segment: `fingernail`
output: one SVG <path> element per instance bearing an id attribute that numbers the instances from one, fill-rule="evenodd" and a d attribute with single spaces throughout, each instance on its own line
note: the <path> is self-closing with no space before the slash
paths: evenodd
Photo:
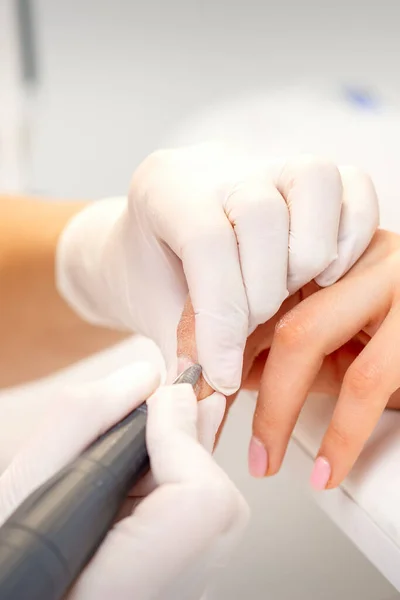
<path id="1" fill-rule="evenodd" d="M 261 441 L 256 438 L 257 437 L 252 437 L 250 442 L 248 458 L 249 468 L 250 475 L 256 478 L 261 478 L 265 476 L 267 471 L 268 465 L 268 457 L 267 452 Z"/>
<path id="2" fill-rule="evenodd" d="M 195 364 L 193 360 L 186 356 L 179 356 L 177 360 L 177 371 L 178 371 L 177 375 L 179 375 L 185 371 L 188 368 Z"/>
<path id="3" fill-rule="evenodd" d="M 310 480 L 311 485 L 315 490 L 320 491 L 324 490 L 327 485 L 331 475 L 331 467 L 327 459 L 323 457 L 318 457 L 315 462 L 314 465 Z"/>

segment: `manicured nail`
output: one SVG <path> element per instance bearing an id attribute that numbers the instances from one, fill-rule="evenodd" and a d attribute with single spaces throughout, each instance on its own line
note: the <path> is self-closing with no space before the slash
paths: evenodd
<path id="1" fill-rule="evenodd" d="M 311 485 L 315 490 L 320 491 L 324 490 L 327 485 L 331 475 L 331 467 L 327 459 L 323 457 L 318 457 L 315 462 L 314 465 L 310 480 Z"/>
<path id="2" fill-rule="evenodd" d="M 253 436 L 250 442 L 248 458 L 249 468 L 250 475 L 256 478 L 261 478 L 265 476 L 268 468 L 268 457 L 267 452 L 261 441 L 254 437 Z"/>

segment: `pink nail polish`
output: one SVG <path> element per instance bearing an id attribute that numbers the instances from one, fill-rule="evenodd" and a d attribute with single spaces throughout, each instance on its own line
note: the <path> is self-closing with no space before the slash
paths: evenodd
<path id="1" fill-rule="evenodd" d="M 253 436 L 250 442 L 248 458 L 249 468 L 250 475 L 256 478 L 261 478 L 265 476 L 268 468 L 268 457 L 267 452 L 261 441 L 254 437 Z"/>
<path id="2" fill-rule="evenodd" d="M 311 485 L 315 490 L 320 491 L 324 490 L 327 485 L 331 475 L 331 467 L 327 459 L 323 457 L 318 457 L 315 462 L 314 465 L 310 480 Z"/>

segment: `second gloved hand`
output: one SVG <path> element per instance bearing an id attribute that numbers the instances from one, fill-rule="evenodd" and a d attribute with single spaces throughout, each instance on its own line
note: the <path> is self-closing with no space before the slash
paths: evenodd
<path id="1" fill-rule="evenodd" d="M 109 532 L 100 547 L 67 596 L 71 600 L 195 600 L 201 596 L 218 568 L 226 564 L 248 521 L 249 511 L 246 503 L 228 476 L 220 469 L 204 446 L 211 450 L 225 407 L 223 395 L 215 394 L 198 403 L 190 386 L 181 384 L 158 389 L 148 400 L 147 444 L 156 489 L 140 500 L 133 495 L 126 502 L 119 520 Z M 154 368 L 143 362 L 121 370 L 106 379 L 63 391 L 63 402 L 59 403 L 16 457 L 0 479 L 0 525 L 30 493 L 74 459 L 93 441 L 140 404 L 157 388 L 159 377 Z"/>
<path id="2" fill-rule="evenodd" d="M 208 145 L 158 152 L 147 158 L 134 174 L 128 202 L 124 199 L 113 199 L 97 202 L 77 215 L 67 227 L 59 244 L 57 272 L 59 289 L 67 301 L 85 318 L 91 322 L 141 333 L 153 339 L 160 347 L 172 376 L 176 374 L 176 330 L 188 292 L 194 308 L 197 353 L 205 378 L 212 388 L 227 394 L 235 392 L 240 385 L 244 347 L 249 333 L 276 313 L 285 298 L 313 279 L 323 286 L 333 283 L 349 269 L 365 250 L 378 224 L 377 200 L 374 188 L 368 177 L 355 169 L 338 169 L 334 164 L 314 158 L 303 158 L 273 162 L 241 156 L 224 147 Z"/>

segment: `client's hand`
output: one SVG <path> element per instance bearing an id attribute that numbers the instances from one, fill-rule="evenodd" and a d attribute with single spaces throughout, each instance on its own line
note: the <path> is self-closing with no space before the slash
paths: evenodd
<path id="1" fill-rule="evenodd" d="M 200 441 L 209 448 L 213 446 L 214 438 L 225 408 L 225 398 L 217 393 L 199 403 L 189 385 L 177 385 L 158 389 L 148 401 L 147 443 L 153 476 L 158 487 L 143 499 L 134 496 L 142 492 L 140 483 L 127 501 L 119 520 L 109 532 L 102 545 L 81 575 L 68 596 L 72 600 L 108 600 L 112 598 L 146 600 L 188 598 L 195 600 L 201 596 L 207 583 L 216 569 L 228 559 L 248 520 L 248 508 L 241 495 L 227 476 L 217 465 Z M 159 383 L 159 377 L 152 367 L 142 363 L 124 369 L 105 379 L 64 393 L 65 403 L 61 402 L 0 478 L 0 524 L 4 521 L 30 493 L 83 451 L 88 445 L 152 394 Z"/>
<path id="2" fill-rule="evenodd" d="M 312 294 L 290 311 L 278 322 L 261 381 L 253 428 L 259 457 L 264 453 L 268 458 L 260 474 L 274 474 L 279 470 L 292 431 L 308 393 L 312 390 L 340 394 L 330 425 L 322 441 L 312 476 L 312 482 L 317 489 L 336 487 L 349 472 L 385 408 L 400 408 L 400 260 L 400 236 L 384 231 L 378 231 L 366 253 L 343 279 L 331 287 Z"/>
<path id="3" fill-rule="evenodd" d="M 400 236 L 379 229 L 367 251 L 343 279 L 330 287 L 322 289 L 314 283 L 309 284 L 285 302 L 275 317 L 257 329 L 248 339 L 245 352 L 242 387 L 259 390 L 253 425 L 253 438 L 250 445 L 249 456 L 250 470 L 256 476 L 273 475 L 280 469 L 290 436 L 308 393 L 312 391 L 340 395 L 329 427 L 323 440 L 312 476 L 313 486 L 320 489 L 336 487 L 349 472 L 385 408 L 400 408 L 400 347 L 397 342 L 400 329 Z M 195 356 L 194 335 L 190 331 L 193 319 L 188 301 L 178 335 L 179 344 L 187 354 Z M 211 393 L 207 385 L 203 382 L 201 396 Z M 233 395 L 228 401 L 228 406 L 234 400 Z"/>

